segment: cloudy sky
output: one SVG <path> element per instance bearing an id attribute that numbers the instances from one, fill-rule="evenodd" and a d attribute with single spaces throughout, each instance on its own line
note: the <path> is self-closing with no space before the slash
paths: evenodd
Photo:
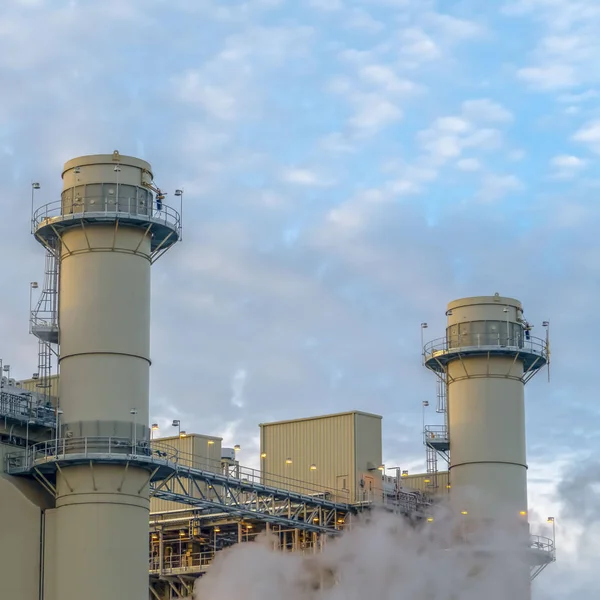
<path id="1" fill-rule="evenodd" d="M 1 232 L 0 354 L 19 378 L 36 370 L 36 343 L 27 334 L 28 284 L 43 277 L 43 251 L 29 235 L 30 183 L 40 181 L 39 204 L 58 200 L 62 162 L 80 154 L 118 151 L 150 160 L 161 189 L 185 188 L 184 241 L 156 264 L 153 273 L 153 326 L 152 415 L 163 427 L 178 417 L 186 430 L 224 435 L 226 444 L 241 443 L 244 463 L 256 462 L 258 422 L 352 409 L 384 414 L 385 461 L 415 470 L 425 467 L 420 435 L 422 400 L 434 401 L 435 378 L 420 367 L 420 323 L 427 320 L 429 337 L 443 336 L 445 303 L 459 296 L 499 293 L 521 299 L 536 334 L 543 335 L 541 320 L 550 319 L 553 348 L 552 378 L 540 374 L 527 388 L 528 442 L 532 507 L 542 519 L 554 513 L 564 541 L 561 562 L 540 576 L 539 592 L 563 599 L 594 580 L 592 547 L 600 525 L 592 503 L 600 470 L 593 456 L 598 444 L 596 357 L 599 328 L 595 306 L 600 270 L 600 179 L 597 168 L 600 145 L 600 4 L 593 0 L 271 0 L 2 0 L 0 11 L 0 187 L 4 204 Z"/>

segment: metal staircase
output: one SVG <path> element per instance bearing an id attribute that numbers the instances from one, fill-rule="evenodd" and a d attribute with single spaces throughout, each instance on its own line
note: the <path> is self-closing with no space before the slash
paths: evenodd
<path id="1" fill-rule="evenodd" d="M 30 316 L 30 331 L 38 340 L 38 371 L 34 377 L 38 379 L 36 386 L 47 402 L 51 394 L 51 377 L 53 373 L 54 357 L 58 357 L 59 332 L 58 319 L 58 299 L 59 267 L 60 263 L 57 244 L 53 246 L 48 246 L 46 251 L 44 281 L 41 294 L 37 303 Z"/>
<path id="2" fill-rule="evenodd" d="M 438 477 L 438 458 L 442 458 L 449 466 L 450 458 L 450 450 L 448 429 L 447 406 L 447 385 L 445 379 L 438 377 L 437 384 L 437 390 L 436 413 L 443 415 L 444 425 L 430 425 L 424 426 L 423 437 L 424 444 L 426 448 L 426 462 L 431 488 L 439 488 Z"/>

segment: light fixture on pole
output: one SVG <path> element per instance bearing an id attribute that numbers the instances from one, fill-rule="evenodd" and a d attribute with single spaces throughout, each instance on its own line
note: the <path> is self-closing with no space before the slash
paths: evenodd
<path id="1" fill-rule="evenodd" d="M 137 455 L 137 420 L 136 416 L 138 412 L 137 408 L 131 408 L 130 413 L 133 417 L 133 442 L 132 453 L 134 456 Z"/>
<path id="2" fill-rule="evenodd" d="M 56 430 L 56 453 L 58 456 L 58 444 L 60 437 L 60 417 L 63 413 L 62 409 L 58 408 L 58 405 L 55 412 L 56 414 L 56 420 L 55 424 Z"/>
<path id="3" fill-rule="evenodd" d="M 179 213 L 180 217 L 180 226 L 181 230 L 182 230 L 182 226 L 183 220 L 182 222 L 183 208 L 183 198 L 184 192 L 183 188 L 179 189 L 176 189 L 174 194 L 175 196 L 180 198 L 180 209 Z M 180 233 L 180 240 L 182 240 L 182 231 Z"/>
<path id="4" fill-rule="evenodd" d="M 39 190 L 41 185 L 37 182 L 32 182 L 31 187 L 31 233 L 33 233 L 34 227 L 34 222 L 33 224 L 34 216 L 34 198 L 35 190 Z"/>
<path id="5" fill-rule="evenodd" d="M 547 522 L 552 524 L 553 534 L 552 538 L 553 542 L 553 554 L 555 558 L 556 548 L 556 531 L 555 518 L 553 517 L 547 517 Z"/>
<path id="6" fill-rule="evenodd" d="M 38 288 L 38 283 L 36 282 L 30 282 L 29 299 L 29 332 L 31 335 L 32 331 L 32 302 L 33 290 Z"/>
<path id="7" fill-rule="evenodd" d="M 172 426 L 178 428 L 178 438 L 180 435 L 181 431 L 180 420 L 173 420 L 172 422 Z"/>
<path id="8" fill-rule="evenodd" d="M 237 443 L 234 447 L 234 452 L 237 453 L 241 450 L 241 446 L 238 444 Z"/>
<path id="9" fill-rule="evenodd" d="M 159 430 L 159 426 L 157 423 L 153 423 L 151 426 L 151 439 L 154 439 L 154 432 Z"/>
<path id="10" fill-rule="evenodd" d="M 425 359 L 424 338 L 424 331 L 428 326 L 427 322 L 422 322 L 420 328 L 421 326 L 421 343 L 422 361 L 423 366 L 425 363 Z"/>
<path id="11" fill-rule="evenodd" d="M 550 381 L 550 351 L 549 336 L 549 332 L 550 322 L 546 320 L 547 321 L 543 321 L 542 325 L 545 329 L 546 333 L 545 340 L 547 360 L 547 367 L 548 381 Z"/>

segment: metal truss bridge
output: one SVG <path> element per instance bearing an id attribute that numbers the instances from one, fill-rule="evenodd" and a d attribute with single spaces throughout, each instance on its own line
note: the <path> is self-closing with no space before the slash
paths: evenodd
<path id="1" fill-rule="evenodd" d="M 41 483 L 50 494 L 56 495 L 55 482 L 56 472 L 71 465 L 91 465 L 103 464 L 122 465 L 125 470 L 130 467 L 140 467 L 149 471 L 148 482 L 151 495 L 159 499 L 174 501 L 191 507 L 222 512 L 313 532 L 336 534 L 342 530 L 352 515 L 377 504 L 389 510 L 417 517 L 429 507 L 421 495 L 400 492 L 380 498 L 366 497 L 363 502 L 351 504 L 347 495 L 335 490 L 234 465 L 224 470 L 221 462 L 179 453 L 169 446 L 157 441 L 137 441 L 125 438 L 109 437 L 87 437 L 51 440 L 31 446 L 27 449 L 9 453 L 6 457 L 6 472 L 12 475 L 33 477 Z M 196 463 L 203 467 L 187 466 Z"/>

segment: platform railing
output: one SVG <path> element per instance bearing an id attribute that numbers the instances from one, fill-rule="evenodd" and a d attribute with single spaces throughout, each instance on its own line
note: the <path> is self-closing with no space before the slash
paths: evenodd
<path id="1" fill-rule="evenodd" d="M 139 458 L 145 463 L 166 464 L 176 465 L 178 460 L 177 450 L 170 445 L 159 442 L 152 442 L 143 440 L 137 441 L 128 438 L 118 437 L 86 437 L 82 438 L 63 438 L 50 440 L 33 445 L 24 450 L 6 454 L 6 473 L 17 473 L 29 470 L 42 463 L 55 462 L 63 460 L 86 458 L 101 458 L 119 460 L 126 458 L 132 460 Z"/>
<path id="2" fill-rule="evenodd" d="M 179 574 L 191 571 L 199 571 L 211 564 L 215 556 L 216 551 L 212 550 L 211 551 L 197 552 L 166 553 L 163 557 L 162 566 L 160 560 L 160 556 L 154 552 L 150 555 L 149 566 L 149 570 L 151 574 L 159 574 L 164 575 Z"/>
<path id="3" fill-rule="evenodd" d="M 425 426 L 424 433 L 424 442 L 427 444 L 444 442 L 448 442 L 449 438 L 448 429 L 445 425 L 429 425 Z"/>
<path id="4" fill-rule="evenodd" d="M 512 349 L 538 355 L 546 359 L 548 358 L 548 351 L 547 340 L 531 336 L 527 338 L 519 336 L 509 336 L 500 333 L 488 334 L 470 333 L 465 335 L 459 335 L 453 336 L 449 339 L 446 337 L 436 339 L 425 344 L 423 352 L 426 359 L 450 352 L 459 351 L 464 348 L 475 348 L 490 349 L 494 348 L 503 349 Z"/>
<path id="5" fill-rule="evenodd" d="M 530 537 L 530 545 L 532 549 L 538 550 L 544 552 L 548 554 L 551 561 L 555 560 L 555 543 L 553 539 L 543 536 L 535 535 L 531 534 Z"/>
<path id="6" fill-rule="evenodd" d="M 32 226 L 34 232 L 40 227 L 58 221 L 80 220 L 88 217 L 111 216 L 145 222 L 161 224 L 181 234 L 181 214 L 176 210 L 163 202 L 156 202 L 129 197 L 112 198 L 105 196 L 88 196 L 77 199 L 71 203 L 60 200 L 45 204 L 37 209 L 32 216 Z"/>
<path id="7" fill-rule="evenodd" d="M 41 405 L 36 402 L 29 393 L 21 395 L 3 391 L 0 395 L 0 418 L 7 418 L 21 422 L 21 423 L 54 428 L 56 419 L 54 408 Z"/>
<path id="8" fill-rule="evenodd" d="M 334 502 L 347 504 L 350 500 L 350 491 L 332 488 L 310 481 L 310 476 L 316 471 L 308 471 L 306 480 L 297 479 L 283 475 L 271 473 L 237 464 L 227 464 L 223 461 L 202 456 L 197 456 L 190 453 L 179 452 L 179 466 L 198 469 L 220 474 L 228 481 L 235 483 L 239 482 L 253 486 L 262 486 L 284 490 L 305 496 L 317 497 Z"/>

